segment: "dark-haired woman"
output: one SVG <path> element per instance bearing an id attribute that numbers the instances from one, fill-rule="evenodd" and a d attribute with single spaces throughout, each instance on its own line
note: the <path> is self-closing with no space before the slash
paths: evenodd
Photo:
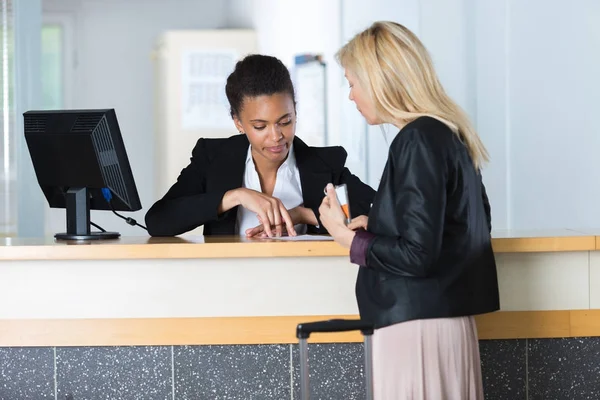
<path id="1" fill-rule="evenodd" d="M 362 182 L 345 167 L 346 153 L 342 147 L 310 147 L 295 136 L 296 118 L 296 106 L 294 90 L 289 71 L 281 61 L 274 57 L 262 55 L 250 55 L 237 63 L 235 69 L 227 79 L 226 92 L 233 121 L 240 134 L 224 139 L 199 139 L 193 151 L 190 164 L 182 170 L 176 182 L 163 197 L 153 205 L 147 213 L 145 219 L 149 233 L 153 236 L 175 236 L 203 226 L 205 235 L 279 236 L 284 235 L 327 233 L 320 222 L 318 209 L 323 198 L 323 191 L 327 183 L 347 184 L 351 214 L 356 215 L 367 214 L 375 193 L 373 189 Z"/>

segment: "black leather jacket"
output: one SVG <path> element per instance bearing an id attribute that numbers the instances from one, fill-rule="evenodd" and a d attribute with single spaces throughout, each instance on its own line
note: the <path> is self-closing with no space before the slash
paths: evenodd
<path id="1" fill-rule="evenodd" d="M 368 231 L 375 235 L 367 248 L 366 265 L 359 269 L 356 292 L 361 317 L 370 320 L 379 328 L 407 320 L 464 316 L 491 312 L 499 309 L 499 295 L 495 260 L 491 244 L 491 221 L 489 204 L 480 174 L 474 167 L 466 147 L 446 125 L 431 117 L 421 117 L 405 126 L 391 144 L 388 158 L 376 196 L 369 215 Z"/>

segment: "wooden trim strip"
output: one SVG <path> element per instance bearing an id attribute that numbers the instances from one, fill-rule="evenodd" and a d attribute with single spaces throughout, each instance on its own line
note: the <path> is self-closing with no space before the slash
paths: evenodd
<path id="1" fill-rule="evenodd" d="M 571 337 L 570 320 L 570 315 L 571 311 L 567 310 L 562 311 L 529 311 L 499 312 L 481 315 L 476 317 L 478 332 L 480 339 L 511 339 L 534 338 L 548 338 Z M 596 333 L 600 336 L 600 328 Z"/>
<path id="2" fill-rule="evenodd" d="M 35 346 L 117 346 L 140 345 L 226 345 L 296 343 L 295 330 L 298 323 L 334 318 L 358 318 L 352 315 L 334 316 L 237 317 L 119 319 L 100 319 L 0 320 L 0 347 Z M 353 342 L 361 340 L 359 333 L 351 332 L 341 334 L 313 335 L 310 340 L 314 342 L 326 343 L 331 342 Z"/>
<path id="3" fill-rule="evenodd" d="M 61 346 L 119 346 L 142 345 L 215 345 L 264 344 L 278 344 L 297 343 L 295 328 L 298 323 L 333 318 L 358 318 L 354 314 L 333 316 L 238 317 L 188 318 L 108 319 L 0 320 L 0 347 Z M 497 312 L 476 317 L 480 339 L 506 339 L 583 337 L 600 336 L 600 310 L 566 310 L 562 311 L 539 311 Z M 316 334 L 311 337 L 310 342 L 327 343 L 360 342 L 363 337 L 357 332 L 334 334 Z"/>

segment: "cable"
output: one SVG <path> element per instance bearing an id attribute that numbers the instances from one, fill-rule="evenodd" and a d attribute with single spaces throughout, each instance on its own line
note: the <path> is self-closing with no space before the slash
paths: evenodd
<path id="1" fill-rule="evenodd" d="M 101 190 L 104 197 L 110 206 L 113 213 L 117 216 L 122 219 L 128 224 L 132 226 L 138 226 L 146 230 L 147 231 L 146 227 L 140 224 L 134 219 L 129 217 L 125 217 L 116 212 L 112 203 L 112 194 L 109 188 L 102 188 Z"/>
<path id="2" fill-rule="evenodd" d="M 138 226 L 146 230 L 147 232 L 147 228 L 144 226 L 138 223 L 137 222 L 135 219 L 129 217 L 125 217 L 117 213 L 114 209 L 112 205 L 112 203 L 110 203 L 112 211 L 115 215 L 124 220 L 125 220 L 126 223 L 132 226 Z"/>
<path id="3" fill-rule="evenodd" d="M 107 231 L 98 225 L 90 221 L 90 225 L 91 225 L 98 229 L 102 232 L 106 232 Z"/>

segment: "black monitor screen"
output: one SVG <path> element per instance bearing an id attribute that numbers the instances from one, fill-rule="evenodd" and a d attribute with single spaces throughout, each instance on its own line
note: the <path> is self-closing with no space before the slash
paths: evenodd
<path id="1" fill-rule="evenodd" d="M 38 182 L 51 208 L 67 208 L 67 233 L 69 233 L 69 209 L 75 207 L 69 199 L 71 194 L 83 190 L 84 205 L 89 221 L 89 209 L 100 210 L 135 211 L 141 209 L 141 205 L 114 109 L 78 110 L 32 111 L 24 112 L 24 128 L 26 141 Z"/>

